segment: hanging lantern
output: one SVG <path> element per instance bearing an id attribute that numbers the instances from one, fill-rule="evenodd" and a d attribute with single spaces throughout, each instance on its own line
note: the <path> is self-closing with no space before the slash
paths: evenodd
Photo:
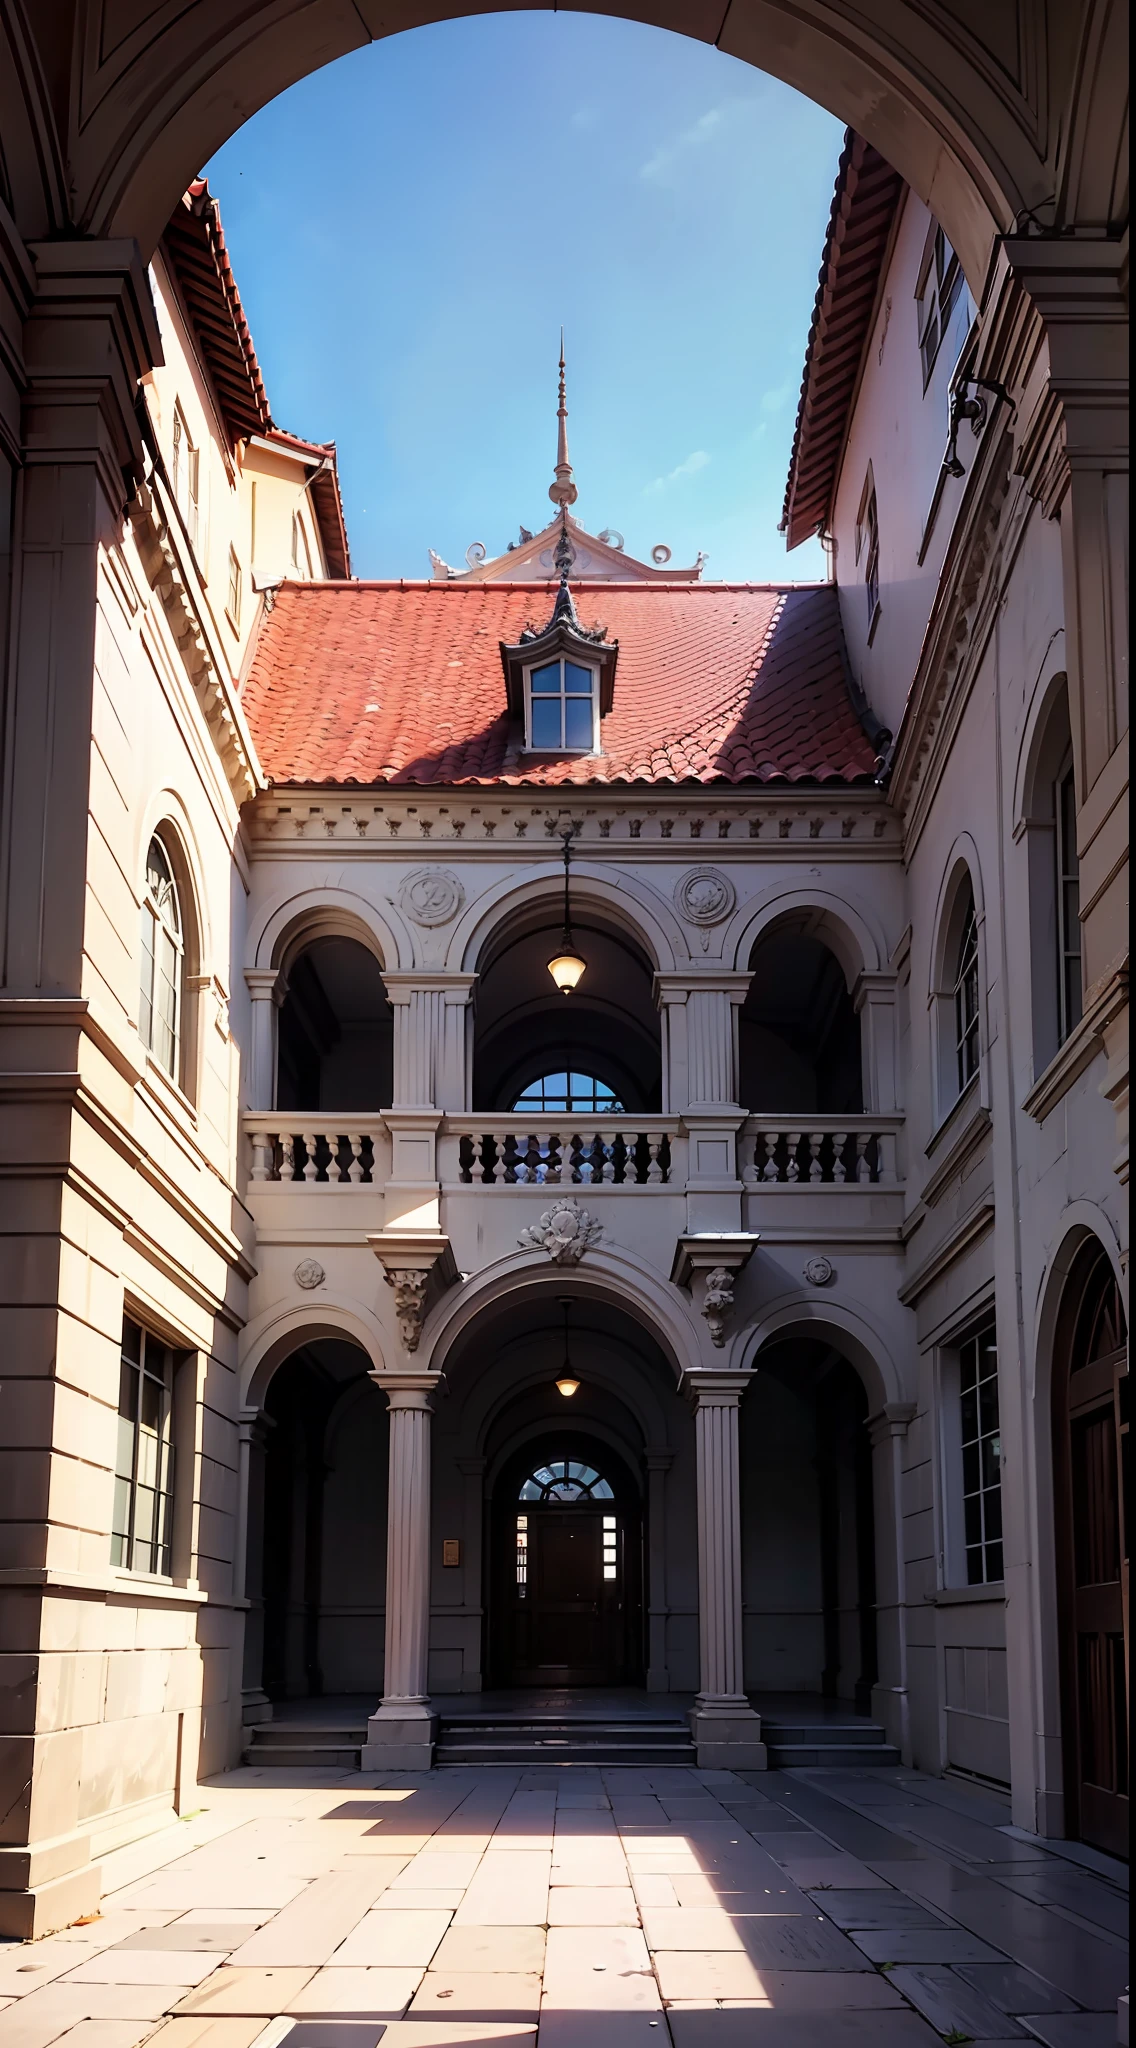
<path id="1" fill-rule="evenodd" d="M 563 834 L 564 884 L 564 923 L 561 948 L 546 964 L 559 993 L 569 996 L 575 989 L 586 969 L 586 962 L 575 949 L 570 917 L 569 882 L 570 851 L 572 827 Z"/>
<path id="2" fill-rule="evenodd" d="M 563 1341 L 564 1353 L 561 1374 L 554 1383 L 562 1397 L 569 1399 L 578 1391 L 580 1384 L 579 1380 L 572 1376 L 569 1352 L 569 1338 L 568 1323 L 570 1307 L 570 1299 L 562 1298 L 560 1303 L 564 1321 Z"/>

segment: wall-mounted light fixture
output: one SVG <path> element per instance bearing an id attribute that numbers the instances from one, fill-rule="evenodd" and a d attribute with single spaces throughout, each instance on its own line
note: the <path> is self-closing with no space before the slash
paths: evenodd
<path id="1" fill-rule="evenodd" d="M 561 1395 L 566 1398 L 571 1398 L 579 1389 L 580 1381 L 572 1375 L 569 1348 L 568 1320 L 571 1303 L 569 1299 L 562 1298 L 560 1304 L 563 1313 L 564 1323 L 563 1340 L 564 1352 L 562 1370 L 555 1384 Z"/>

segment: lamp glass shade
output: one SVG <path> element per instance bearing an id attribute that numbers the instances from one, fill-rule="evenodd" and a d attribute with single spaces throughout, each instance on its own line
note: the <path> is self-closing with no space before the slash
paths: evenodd
<path id="1" fill-rule="evenodd" d="M 579 1388 L 579 1381 L 570 1377 L 561 1377 L 555 1383 L 562 1396 L 566 1398 L 571 1398 Z"/>
<path id="2" fill-rule="evenodd" d="M 548 960 L 548 970 L 560 992 L 566 995 L 572 993 L 585 971 L 586 963 L 583 958 L 568 949 Z"/>

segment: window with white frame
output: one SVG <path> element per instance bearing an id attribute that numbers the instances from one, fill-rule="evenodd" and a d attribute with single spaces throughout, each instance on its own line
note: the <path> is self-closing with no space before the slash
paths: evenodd
<path id="1" fill-rule="evenodd" d="M 962 1531 L 966 1584 L 1000 1583 L 1004 1576 L 1002 1532 L 1001 1459 L 997 1347 L 994 1326 L 990 1324 L 960 1345 L 958 1355 L 959 1439 L 961 1481 Z"/>
<path id="2" fill-rule="evenodd" d="M 928 386 L 939 350 L 963 283 L 961 265 L 942 228 L 935 225 L 929 234 L 920 271 L 916 293 L 918 324 L 918 341 L 922 370 L 924 392 Z"/>
<path id="3" fill-rule="evenodd" d="M 123 1316 L 111 1552 L 111 1563 L 127 1569 L 161 1575 L 170 1573 L 173 1520 L 174 1449 L 172 1439 L 173 1390 L 175 1355 L 170 1347 L 129 1316 Z"/>
<path id="4" fill-rule="evenodd" d="M 181 1030 L 185 968 L 184 925 L 177 885 L 166 848 L 158 835 L 151 840 L 147 856 L 144 899 L 142 911 L 139 1033 L 145 1046 L 162 1068 L 177 1082 L 180 1077 Z"/>
<path id="5" fill-rule="evenodd" d="M 961 927 L 956 947 L 952 994 L 954 1022 L 957 1090 L 960 1095 L 978 1070 L 980 1045 L 979 1022 L 979 934 L 973 891 L 968 881 L 966 885 L 966 901 L 961 910 Z"/>
<path id="6" fill-rule="evenodd" d="M 597 745 L 597 671 L 562 655 L 525 673 L 528 722 L 528 747 L 534 751 L 591 752 Z"/>
<path id="7" fill-rule="evenodd" d="M 200 456 L 191 439 L 181 407 L 175 406 L 173 422 L 171 466 L 170 478 L 174 496 L 186 528 L 191 544 L 196 547 L 198 541 L 200 505 Z"/>
<path id="8" fill-rule="evenodd" d="M 1079 865 L 1076 834 L 1076 802 L 1073 766 L 1070 758 L 1059 773 L 1053 790 L 1054 835 L 1056 862 L 1056 924 L 1058 987 L 1058 1041 L 1063 1043 L 1081 1018 L 1083 1001 L 1079 877 Z"/>

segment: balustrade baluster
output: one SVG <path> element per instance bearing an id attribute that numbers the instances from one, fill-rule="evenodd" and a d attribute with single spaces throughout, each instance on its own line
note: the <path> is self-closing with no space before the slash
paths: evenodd
<path id="1" fill-rule="evenodd" d="M 290 1133 L 281 1133 L 279 1141 L 282 1161 L 280 1176 L 282 1180 L 291 1181 L 297 1178 L 294 1135 Z"/>
<path id="2" fill-rule="evenodd" d="M 301 1133 L 302 1142 L 305 1148 L 306 1156 L 303 1172 L 303 1177 L 306 1182 L 312 1183 L 317 1180 L 319 1171 L 316 1155 L 317 1141 L 316 1133 Z"/>
<path id="3" fill-rule="evenodd" d="M 824 1131 L 808 1133 L 809 1154 L 808 1177 L 810 1183 L 820 1182 L 823 1178 L 823 1171 L 821 1163 L 820 1154 L 825 1135 Z"/>
<path id="4" fill-rule="evenodd" d="M 897 1141 L 895 1132 L 885 1132 L 877 1135 L 878 1178 L 882 1182 L 895 1183 L 897 1179 Z"/>
<path id="5" fill-rule="evenodd" d="M 760 1133 L 758 1141 L 764 1148 L 765 1158 L 761 1176 L 764 1182 L 776 1182 L 779 1177 L 779 1168 L 777 1158 L 778 1136 L 774 1133 Z"/>
<path id="6" fill-rule="evenodd" d="M 871 1171 L 869 1163 L 865 1155 L 872 1134 L 858 1131 L 855 1142 L 855 1153 L 854 1176 L 858 1184 L 868 1183 L 871 1179 Z"/>
<path id="7" fill-rule="evenodd" d="M 252 1161 L 250 1179 L 255 1182 L 266 1181 L 271 1178 L 271 1164 L 274 1147 L 270 1135 L 264 1132 L 258 1132 L 253 1135 L 252 1144 Z"/>
<path id="8" fill-rule="evenodd" d="M 362 1183 L 364 1176 L 364 1168 L 362 1160 L 363 1133 L 347 1133 L 347 1143 L 351 1153 L 346 1175 L 347 1180 L 354 1185 Z"/>
<path id="9" fill-rule="evenodd" d="M 800 1176 L 800 1166 L 798 1153 L 802 1138 L 802 1132 L 792 1132 L 787 1135 L 786 1142 L 787 1161 L 786 1172 L 786 1180 L 790 1183 L 798 1183 Z"/>
<path id="10" fill-rule="evenodd" d="M 647 1166 L 645 1178 L 648 1185 L 662 1183 L 664 1177 L 660 1154 L 664 1139 L 649 1135 L 647 1147 Z"/>
<path id="11" fill-rule="evenodd" d="M 547 1184 L 559 1184 L 562 1176 L 561 1140 L 559 1132 L 551 1131 L 545 1135 L 546 1148 L 545 1179 Z"/>
<path id="12" fill-rule="evenodd" d="M 515 1133 L 507 1133 L 502 1144 L 497 1145 L 500 1171 L 499 1177 L 508 1183 L 523 1182 L 525 1178 L 523 1160 L 519 1154 Z"/>
<path id="13" fill-rule="evenodd" d="M 834 1132 L 833 1137 L 833 1181 L 838 1184 L 844 1184 L 847 1178 L 845 1162 L 845 1151 L 848 1141 L 848 1134 L 844 1132 Z"/>
<path id="14" fill-rule="evenodd" d="M 601 1180 L 606 1183 L 614 1183 L 616 1170 L 616 1148 L 619 1134 L 613 1134 L 609 1137 L 599 1133 L 597 1140 L 602 1158 Z"/>

